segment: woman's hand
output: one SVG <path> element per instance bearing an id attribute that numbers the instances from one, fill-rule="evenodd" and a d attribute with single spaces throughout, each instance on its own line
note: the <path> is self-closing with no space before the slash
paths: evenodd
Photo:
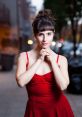
<path id="1" fill-rule="evenodd" d="M 49 55 L 48 51 L 47 53 L 45 49 L 41 49 L 40 53 L 41 59 L 43 59 L 44 62 L 45 57 Z"/>
<path id="2" fill-rule="evenodd" d="M 43 57 L 43 61 L 45 58 L 47 61 L 51 61 L 52 57 L 52 50 L 51 49 L 47 49 L 45 48 L 41 50 L 40 53 L 41 57 Z"/>

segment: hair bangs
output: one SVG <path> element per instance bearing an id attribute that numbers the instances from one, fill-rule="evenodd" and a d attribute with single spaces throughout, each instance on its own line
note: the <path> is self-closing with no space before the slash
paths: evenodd
<path id="1" fill-rule="evenodd" d="M 50 22 L 40 22 L 37 27 L 37 31 L 39 32 L 43 31 L 50 30 L 54 31 L 54 25 Z"/>
<path id="2" fill-rule="evenodd" d="M 44 10 L 44 11 L 39 12 L 35 19 L 34 20 L 32 24 L 33 28 L 34 35 L 37 35 L 39 32 L 44 31 L 50 30 L 53 31 L 55 30 L 55 23 L 52 13 L 49 11 Z"/>

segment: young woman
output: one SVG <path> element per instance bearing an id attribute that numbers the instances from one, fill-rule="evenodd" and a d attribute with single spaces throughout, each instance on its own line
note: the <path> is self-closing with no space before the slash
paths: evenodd
<path id="1" fill-rule="evenodd" d="M 55 34 L 55 30 L 54 21 L 52 14 L 50 10 L 42 10 L 44 11 L 40 11 L 34 20 L 32 25 L 35 39 L 35 47 L 30 51 L 26 52 L 22 52 L 19 57 L 18 60 L 17 70 L 16 75 L 16 80 L 19 86 L 21 87 L 26 86 L 26 87 L 28 94 L 28 100 L 24 117 L 66 117 L 74 117 L 74 116 L 69 103 L 64 95 L 63 90 L 65 90 L 67 87 L 69 83 L 68 68 L 67 59 L 63 56 L 57 54 L 50 49 L 50 46 L 52 41 Z"/>

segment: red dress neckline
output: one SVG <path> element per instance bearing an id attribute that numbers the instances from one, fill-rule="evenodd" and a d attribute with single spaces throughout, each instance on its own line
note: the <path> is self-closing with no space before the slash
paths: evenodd
<path id="1" fill-rule="evenodd" d="M 38 76 L 42 76 L 40 77 L 48 75 L 53 73 L 53 70 L 52 70 L 49 72 L 41 75 L 36 73 L 33 75 L 36 76 L 34 75 Z M 26 69 L 29 63 L 28 53 L 26 51 L 27 61 L 28 61 L 26 65 Z M 57 56 L 57 60 L 56 61 L 58 65 L 59 55 L 59 53 Z"/>
<path id="2" fill-rule="evenodd" d="M 42 76 L 48 75 L 52 73 L 53 73 L 52 69 L 50 72 L 40 75 L 40 74 L 35 73 L 35 75 L 43 77 Z"/>

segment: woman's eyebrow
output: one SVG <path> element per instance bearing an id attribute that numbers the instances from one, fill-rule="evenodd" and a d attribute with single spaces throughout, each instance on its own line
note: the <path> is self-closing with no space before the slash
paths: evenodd
<path id="1" fill-rule="evenodd" d="M 41 34 L 45 34 L 42 32 L 38 33 Z"/>
<path id="2" fill-rule="evenodd" d="M 43 35 L 45 34 L 41 32 L 37 35 Z"/>

